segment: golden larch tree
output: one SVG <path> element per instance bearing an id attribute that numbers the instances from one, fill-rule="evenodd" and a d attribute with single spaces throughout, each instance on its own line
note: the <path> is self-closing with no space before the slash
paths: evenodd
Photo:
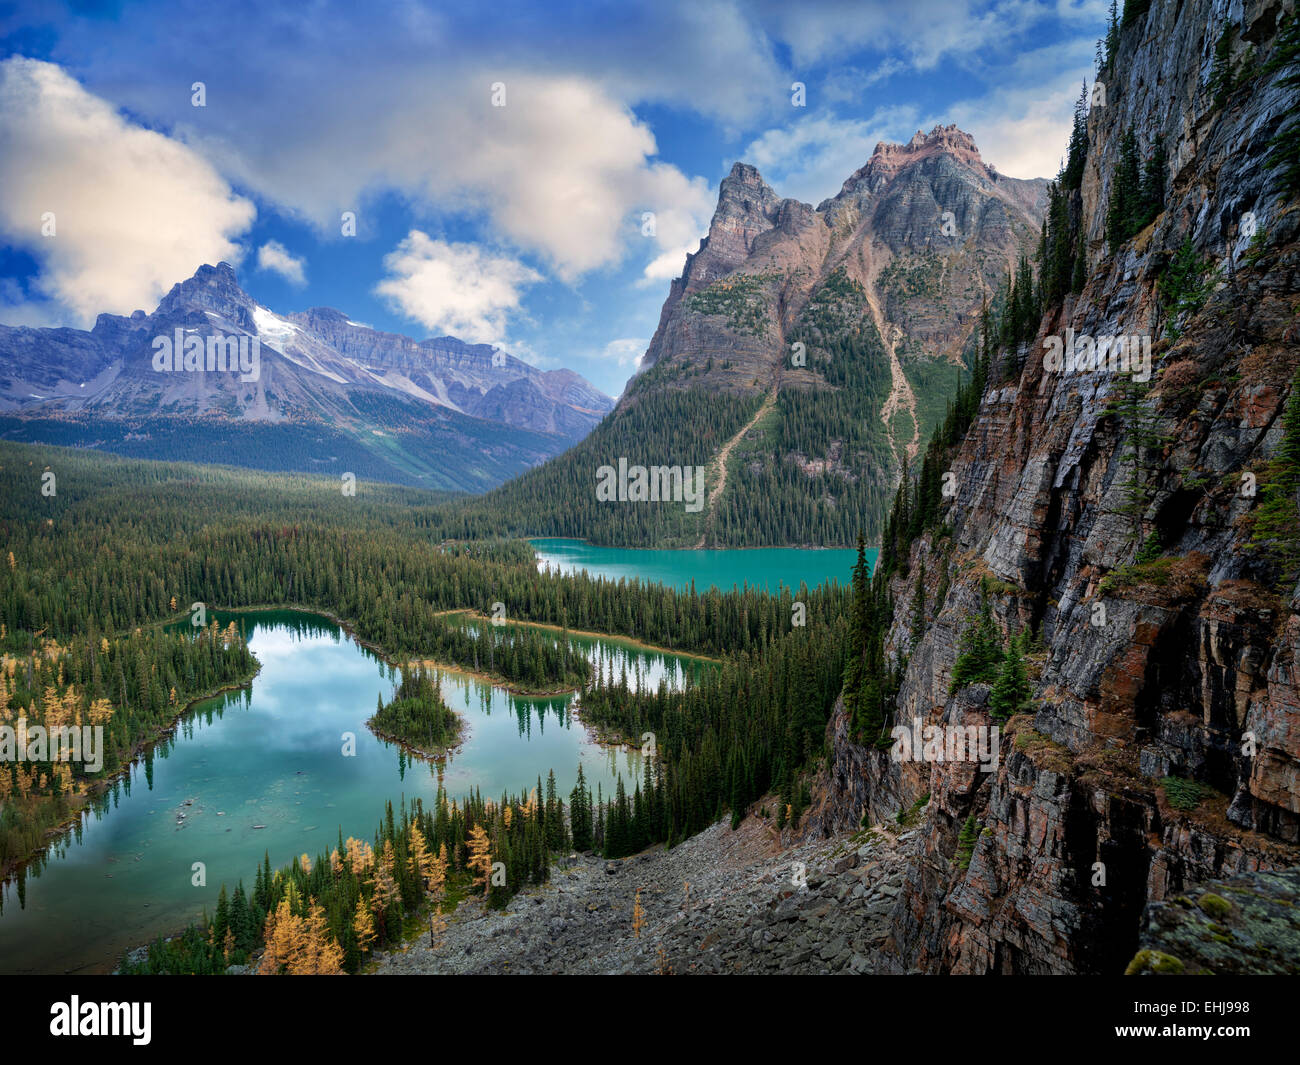
<path id="1" fill-rule="evenodd" d="M 481 824 L 476 824 L 470 833 L 467 843 L 469 852 L 468 867 L 474 877 L 475 886 L 481 886 L 485 896 L 489 893 L 492 864 L 490 851 L 491 843 L 487 833 Z"/>
<path id="2" fill-rule="evenodd" d="M 376 937 L 373 919 L 369 910 L 366 906 L 363 898 L 359 897 L 353 920 L 353 927 L 359 953 L 364 954 L 368 953 Z"/>

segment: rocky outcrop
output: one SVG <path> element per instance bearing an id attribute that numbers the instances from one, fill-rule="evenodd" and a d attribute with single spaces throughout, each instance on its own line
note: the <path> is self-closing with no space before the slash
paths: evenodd
<path id="1" fill-rule="evenodd" d="M 1210 880 L 1300 864 L 1297 589 L 1251 541 L 1258 494 L 1241 486 L 1266 479 L 1282 437 L 1282 412 L 1295 370 L 1300 214 L 1284 197 L 1278 172 L 1263 165 L 1269 140 L 1296 100 L 1274 74 L 1215 101 L 1206 84 L 1224 10 L 1209 0 L 1157 4 L 1123 33 L 1120 52 L 1105 75 L 1105 104 L 1092 108 L 1081 211 L 1091 250 L 1086 288 L 1044 317 L 1037 340 L 1002 356 L 975 421 L 950 463 L 956 494 L 943 512 L 945 532 L 925 534 L 891 589 L 898 608 L 888 654 L 905 668 L 896 708 L 899 722 L 993 725 L 977 689 L 949 692 L 960 639 L 985 587 L 1005 635 L 1032 630 L 1042 642 L 1031 660 L 1033 703 L 1004 727 L 998 772 L 984 776 L 968 763 L 900 764 L 851 742 L 842 712 L 831 722 L 832 756 L 817 785 L 812 830 L 833 830 L 853 818 L 888 819 L 928 795 L 921 846 L 895 913 L 898 969 L 937 972 L 1121 972 L 1135 955 L 1146 910 Z M 1147 154 L 1161 135 L 1171 162 L 1164 211 L 1111 256 L 1104 243 L 1106 209 L 1120 138 L 1131 128 Z M 1136 414 L 1113 406 L 1128 392 L 1123 370 L 1058 372 L 1044 368 L 1044 339 L 1075 335 L 1149 337 L 1155 371 Z M 1212 290 L 1198 312 L 1181 314 L 1174 332 L 1158 286 L 1170 259 L 1187 237 L 1208 264 Z M 1257 63 L 1272 54 L 1281 4 L 1248 1 L 1229 12 Z M 912 637 L 910 606 L 924 595 L 928 622 L 919 641 Z M 1252 246 L 1239 239 L 1245 213 L 1263 234 Z M 1130 441 L 1135 423 L 1150 433 L 1135 459 Z M 967 825 L 977 834 L 968 853 L 958 851 Z"/>
<path id="2" fill-rule="evenodd" d="M 1293 869 L 1280 872 L 1267 872 L 1203 884 L 1193 893 L 1149 906 L 1140 935 L 1140 948 L 1125 971 L 1134 975 L 1300 974 L 1300 870 Z"/>

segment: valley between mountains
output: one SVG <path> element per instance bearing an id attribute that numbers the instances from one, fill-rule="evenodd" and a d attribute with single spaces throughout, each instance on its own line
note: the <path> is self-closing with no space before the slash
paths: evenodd
<path id="1" fill-rule="evenodd" d="M 317 762 L 355 786 L 337 740 L 373 711 L 386 733 L 363 745 L 384 800 L 363 827 L 288 820 L 322 791 L 313 767 L 276 766 L 275 795 L 237 796 L 283 810 L 300 846 L 246 868 L 191 925 L 126 951 L 120 973 L 690 973 L 1139 975 L 1300 973 L 1300 17 L 1282 0 L 1127 3 L 1108 28 L 1055 179 L 1016 180 L 986 163 L 972 137 L 952 123 L 884 144 L 817 206 L 781 196 L 743 160 L 722 180 L 708 233 L 672 283 L 638 372 L 615 402 L 568 371 L 541 371 L 487 348 L 378 333 L 326 308 L 279 316 L 250 300 L 226 264 L 203 267 L 148 315 L 102 316 L 92 331 L 0 329 L 0 522 L 12 545 L 0 576 L 0 707 L 51 723 L 106 725 L 110 771 L 96 779 L 56 764 L 0 773 L 0 856 L 11 870 L 61 858 L 68 823 L 153 787 L 153 743 L 248 725 L 239 703 L 188 705 L 254 670 L 249 629 L 220 611 L 264 610 L 267 653 L 310 635 L 355 669 L 346 707 L 332 704 L 328 670 L 304 668 L 303 690 L 331 712 Z M 151 336 L 214 322 L 263 342 L 258 382 L 161 383 L 148 370 Z M 631 463 L 706 470 L 703 508 L 600 499 L 599 470 Z M 670 581 L 637 580 L 651 551 L 733 551 L 736 568 Z M 615 555 L 563 571 L 538 565 L 544 537 Z M 778 586 L 770 571 L 793 548 L 815 548 L 817 579 Z M 16 876 L 7 919 L 36 920 Z M 262 687 L 245 701 L 273 713 L 292 701 Z M 34 501 L 43 474 L 58 474 L 59 493 Z M 347 470 L 363 481 L 353 497 L 337 490 Z"/>

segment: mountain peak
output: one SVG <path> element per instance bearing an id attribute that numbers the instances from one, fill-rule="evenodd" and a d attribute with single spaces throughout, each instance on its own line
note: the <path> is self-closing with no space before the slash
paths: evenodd
<path id="1" fill-rule="evenodd" d="M 232 320 L 239 320 L 239 308 L 251 306 L 252 302 L 239 285 L 234 269 L 229 263 L 222 261 L 215 265 L 205 264 L 200 266 L 190 278 L 173 286 L 159 303 L 156 313 L 171 313 L 191 309 L 210 310 L 221 313 Z"/>
<path id="2" fill-rule="evenodd" d="M 972 136 L 959 128 L 955 123 L 944 126 L 936 125 L 928 134 L 918 130 L 906 145 L 887 142 L 880 142 L 876 145 L 871 162 L 881 164 L 892 162 L 908 162 L 940 153 L 954 155 L 971 164 L 983 165 L 983 161 Z"/>
<path id="3" fill-rule="evenodd" d="M 751 164 L 738 160 L 733 165 L 727 178 L 723 179 L 723 184 L 734 183 L 766 187 L 766 183 L 758 169 Z"/>
<path id="4" fill-rule="evenodd" d="M 745 162 L 737 161 L 732 167 L 727 177 L 722 180 L 719 187 L 718 211 L 722 212 L 727 204 L 741 209 L 768 213 L 781 199 L 765 180 L 757 168 Z"/>
<path id="5" fill-rule="evenodd" d="M 992 177 L 995 172 L 993 167 L 983 161 L 973 137 L 954 124 L 944 126 L 936 125 L 928 134 L 918 130 L 906 144 L 878 141 L 870 160 L 847 179 L 841 189 L 840 196 L 854 192 L 864 184 L 873 189 L 906 167 L 939 156 L 946 156 Z"/>
<path id="6" fill-rule="evenodd" d="M 219 261 L 216 265 L 204 264 L 199 267 L 188 281 L 209 285 L 223 285 L 227 284 L 238 286 L 238 280 L 233 266 L 225 261 Z"/>

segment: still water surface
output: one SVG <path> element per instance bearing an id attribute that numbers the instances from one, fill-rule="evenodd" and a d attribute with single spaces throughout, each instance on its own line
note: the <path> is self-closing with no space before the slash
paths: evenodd
<path id="1" fill-rule="evenodd" d="M 276 868 L 305 851 L 314 857 L 336 845 L 339 833 L 370 840 L 388 801 L 433 800 L 440 781 L 452 799 L 478 788 L 486 797 L 522 792 L 552 769 L 566 801 L 580 762 L 593 792 L 598 782 L 608 795 L 619 774 L 629 783 L 640 775 L 639 752 L 594 745 L 570 710 L 573 694 L 530 699 L 463 675 L 443 673 L 442 694 L 468 726 L 465 743 L 441 766 L 407 758 L 398 746 L 376 738 L 364 725 L 380 697 L 389 698 L 396 678 L 384 663 L 325 618 L 293 611 L 263 611 L 218 617 L 220 624 L 238 618 L 262 667 L 250 687 L 201 702 L 188 713 L 173 738 L 156 746 L 86 820 L 53 849 L 46 866 L 0 888 L 0 973 L 110 971 L 124 951 L 181 928 L 215 906 L 220 886 L 243 878 L 248 888 L 265 851 Z M 655 687 L 663 679 L 679 686 L 708 666 L 697 659 L 655 653 L 621 639 L 570 637 L 608 675 L 624 669 Z M 206 886 L 193 886 L 195 862 L 206 866 Z M 355 756 L 342 755 L 346 732 L 355 734 Z"/>

